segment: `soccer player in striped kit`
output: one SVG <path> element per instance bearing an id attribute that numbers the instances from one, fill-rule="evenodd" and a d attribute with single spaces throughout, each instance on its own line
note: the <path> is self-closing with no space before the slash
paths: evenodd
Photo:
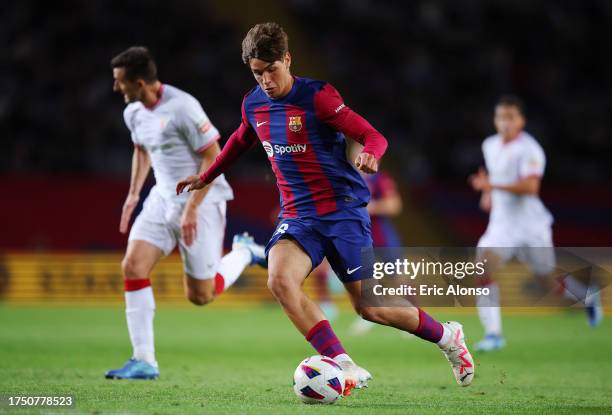
<path id="1" fill-rule="evenodd" d="M 320 354 L 333 358 L 345 371 L 347 382 L 344 393 L 348 396 L 352 389 L 366 386 L 371 376 L 368 371 L 356 365 L 345 350 L 318 306 L 306 296 L 301 287 L 305 279 L 325 256 L 344 284 L 358 313 L 368 320 L 398 328 L 438 345 L 449 360 L 457 382 L 465 387 L 471 383 L 474 375 L 474 362 L 465 344 L 462 326 L 457 322 L 440 323 L 417 307 L 364 307 L 361 303 L 361 279 L 371 276 L 361 260 L 361 249 L 372 247 L 370 219 L 366 208 L 370 194 L 359 172 L 351 166 L 346 156 L 346 135 L 365 146 L 354 162 L 361 172 L 371 174 L 378 172 L 378 162 L 387 148 L 387 140 L 363 118 L 346 106 L 337 90 L 326 82 L 291 76 L 291 56 L 288 49 L 288 37 L 277 23 L 262 23 L 251 28 L 242 42 L 242 60 L 249 67 L 258 85 L 245 95 L 242 106 L 242 121 L 212 165 L 202 174 L 189 176 L 177 183 L 177 193 L 204 188 L 241 156 L 259 142 L 263 146 L 276 176 L 281 198 L 280 221 L 266 248 L 269 268 L 268 286 L 294 325 Z"/>

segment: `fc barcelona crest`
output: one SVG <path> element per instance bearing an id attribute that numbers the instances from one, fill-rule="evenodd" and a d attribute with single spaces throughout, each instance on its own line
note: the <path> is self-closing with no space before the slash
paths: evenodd
<path id="1" fill-rule="evenodd" d="M 290 131 L 294 132 L 298 132 L 302 129 L 302 125 L 301 116 L 290 116 L 289 119 L 289 124 L 288 124 Z"/>

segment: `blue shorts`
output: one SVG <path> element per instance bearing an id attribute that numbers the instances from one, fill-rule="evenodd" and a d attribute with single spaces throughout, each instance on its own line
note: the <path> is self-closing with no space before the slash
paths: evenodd
<path id="1" fill-rule="evenodd" d="M 271 248 L 281 239 L 291 239 L 296 241 L 310 257 L 313 269 L 321 263 L 325 256 L 332 268 L 342 282 L 349 282 L 371 277 L 371 266 L 367 266 L 372 250 L 372 242 L 370 220 L 367 216 L 362 218 L 329 220 L 317 218 L 289 218 L 281 220 L 266 247 L 266 258 Z"/>

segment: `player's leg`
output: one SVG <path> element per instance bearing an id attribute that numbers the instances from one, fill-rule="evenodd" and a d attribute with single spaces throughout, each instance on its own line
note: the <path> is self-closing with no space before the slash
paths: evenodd
<path id="1" fill-rule="evenodd" d="M 300 332 L 305 336 L 318 323 L 325 320 L 325 316 L 317 305 L 307 297 L 302 288 L 303 282 L 309 274 L 312 268 L 312 262 L 310 257 L 294 239 L 279 239 L 269 251 L 268 261 L 269 271 L 268 287 L 289 318 Z"/>
<path id="2" fill-rule="evenodd" d="M 498 350 L 505 346 L 506 341 L 503 335 L 502 326 L 500 289 L 495 277 L 496 272 L 515 254 L 516 248 L 510 247 L 518 246 L 519 242 L 511 238 L 511 230 L 489 225 L 485 234 L 479 239 L 477 251 L 478 260 L 485 263 L 485 273 L 477 282 L 484 288 L 488 288 L 489 295 L 477 296 L 476 303 L 479 318 L 484 330 L 484 336 L 475 346 L 475 350 L 483 352 Z"/>
<path id="3" fill-rule="evenodd" d="M 191 246 L 186 246 L 183 241 L 179 238 L 179 247 L 183 262 L 185 272 L 184 279 L 184 286 L 186 297 L 194 304 L 200 306 L 210 303 L 217 296 L 234 284 L 248 265 L 258 263 L 265 256 L 263 246 L 255 244 L 252 237 L 247 234 L 235 235 L 231 251 L 221 259 L 226 219 L 226 202 L 219 203 L 203 204 L 198 208 L 198 221 L 196 237 Z"/>
<path id="4" fill-rule="evenodd" d="M 137 217 L 130 232 L 128 245 L 125 256 L 122 262 L 122 268 L 125 280 L 125 288 L 126 314 L 128 329 L 134 352 L 133 357 L 120 369 L 107 372 L 107 378 L 149 379 L 158 378 L 159 372 L 155 356 L 153 323 L 155 311 L 155 303 L 150 280 L 150 273 L 162 255 L 168 254 L 174 249 L 176 242 L 172 231 L 164 219 L 168 206 L 165 200 L 153 189 L 145 201 L 142 212 Z"/>
<path id="5" fill-rule="evenodd" d="M 269 274 L 268 287 L 294 325 L 299 330 L 318 353 L 332 358 L 346 370 L 346 383 L 344 394 L 349 395 L 351 390 L 356 387 L 365 386 L 367 378 L 353 369 L 359 369 L 348 355 L 319 307 L 303 292 L 303 282 L 312 270 L 313 265 L 317 265 L 322 261 L 323 253 L 321 242 L 312 230 L 296 221 L 285 221 L 280 224 L 268 245 L 268 267 Z M 299 237 L 300 243 L 295 241 Z"/>
<path id="6" fill-rule="evenodd" d="M 312 271 L 311 276 L 314 280 L 318 303 L 325 316 L 331 321 L 337 317 L 338 311 L 336 306 L 331 297 L 330 282 L 330 276 L 333 272 L 328 262 L 324 259 L 322 263 Z"/>
<path id="7" fill-rule="evenodd" d="M 440 323 L 420 308 L 407 305 L 406 307 L 382 307 L 364 306 L 361 301 L 362 289 L 360 280 L 345 282 L 345 286 L 355 309 L 357 313 L 367 320 L 378 324 L 390 326 L 412 334 L 422 339 L 435 344 L 439 347 L 449 362 L 456 380 L 462 386 L 469 386 L 473 380 L 475 368 L 473 359 L 466 345 L 462 325 L 455 321 Z"/>
<path id="8" fill-rule="evenodd" d="M 478 256 L 478 260 L 485 263 L 485 274 L 476 281 L 480 286 L 488 289 L 488 295 L 477 296 L 476 301 L 476 305 L 479 318 L 484 331 L 484 337 L 475 345 L 475 349 L 482 352 L 491 351 L 503 348 L 506 342 L 502 330 L 501 304 L 500 289 L 498 284 L 495 279 L 496 271 L 508 260 L 505 254 L 514 250 L 508 248 L 495 249 L 479 249 Z"/>
<path id="9" fill-rule="evenodd" d="M 146 241 L 140 240 L 130 240 L 122 264 L 122 269 L 125 281 L 126 316 L 130 340 L 133 348 L 133 356 L 122 368 L 108 371 L 105 376 L 110 379 L 153 379 L 159 376 L 158 366 L 155 357 L 153 324 L 155 309 L 155 303 L 149 275 L 155 265 L 164 253 L 160 248 Z"/>
<path id="10" fill-rule="evenodd" d="M 331 225 L 330 240 L 326 247 L 325 254 L 336 275 L 343 283 L 349 294 L 353 306 L 357 313 L 367 320 L 375 323 L 394 327 L 418 335 L 417 331 L 419 327 L 419 309 L 406 302 L 406 307 L 364 307 L 361 300 L 361 279 L 371 277 L 371 265 L 365 262 L 374 262 L 371 255 L 365 255 L 362 249 L 364 245 L 371 247 L 371 240 L 369 236 L 369 226 L 366 222 L 362 223 L 356 220 L 346 220 Z M 441 333 L 442 325 L 438 324 L 432 329 Z M 423 326 L 423 336 L 427 337 L 426 331 L 431 331 L 429 327 Z M 440 341 L 439 337 L 435 342 Z"/>
<path id="11" fill-rule="evenodd" d="M 353 305 L 357 313 L 367 320 L 379 324 L 391 326 L 413 334 L 423 339 L 438 345 L 449 361 L 456 379 L 459 384 L 466 386 L 471 383 L 474 375 L 474 366 L 472 358 L 465 344 L 462 326 L 456 322 L 451 322 L 443 324 L 434 319 L 422 310 L 413 306 L 406 300 L 406 307 L 382 307 L 366 306 L 362 300 L 362 279 L 372 277 L 372 265 L 374 261 L 370 233 L 369 220 L 360 221 L 352 220 L 342 221 L 328 227 L 330 239 L 325 252 L 332 267 L 347 289 Z M 368 246 L 370 250 L 363 251 L 364 246 Z"/>
<path id="12" fill-rule="evenodd" d="M 603 309 L 600 298 L 599 292 L 599 288 L 596 283 L 588 278 L 584 281 L 569 273 L 565 273 L 559 276 L 555 275 L 556 267 L 556 257 L 552 237 L 552 229 L 549 227 L 528 236 L 527 244 L 528 246 L 523 252 L 525 261 L 535 276 L 537 281 L 556 292 L 573 301 L 584 305 L 588 322 L 591 327 L 595 327 L 599 325 L 603 318 Z"/>

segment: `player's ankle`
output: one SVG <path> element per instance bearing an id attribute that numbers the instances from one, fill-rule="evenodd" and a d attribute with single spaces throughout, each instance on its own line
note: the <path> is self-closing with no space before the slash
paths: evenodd
<path id="1" fill-rule="evenodd" d="M 443 330 L 442 336 L 438 342 L 436 343 L 441 349 L 445 349 L 449 344 L 451 340 L 452 334 L 452 332 L 446 323 L 441 323 Z"/>
<path id="2" fill-rule="evenodd" d="M 155 358 L 155 354 L 153 352 L 144 350 L 135 350 L 133 354 L 133 358 L 137 360 L 143 361 L 157 368 L 158 366 L 157 362 Z"/>
<path id="3" fill-rule="evenodd" d="M 345 353 L 340 353 L 342 354 L 339 354 L 333 358 L 334 361 L 339 364 L 346 361 L 353 362 L 353 361 L 349 355 Z"/>

